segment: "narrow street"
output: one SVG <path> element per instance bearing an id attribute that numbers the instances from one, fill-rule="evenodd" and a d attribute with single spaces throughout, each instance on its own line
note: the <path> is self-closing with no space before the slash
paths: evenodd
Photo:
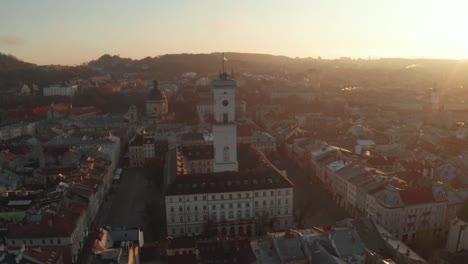
<path id="1" fill-rule="evenodd" d="M 294 206 L 296 214 L 299 212 L 304 216 L 304 226 L 306 227 L 326 225 L 332 225 L 336 222 L 345 218 L 348 216 L 346 212 L 335 204 L 330 193 L 326 192 L 320 185 L 318 179 L 314 178 L 311 179 L 308 175 L 296 166 L 290 159 L 283 157 L 282 161 L 286 169 L 288 177 L 294 184 Z"/>

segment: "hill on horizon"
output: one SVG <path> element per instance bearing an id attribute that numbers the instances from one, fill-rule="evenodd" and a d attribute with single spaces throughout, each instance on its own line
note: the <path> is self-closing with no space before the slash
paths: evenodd
<path id="1" fill-rule="evenodd" d="M 22 69 L 31 68 L 36 66 L 37 65 L 31 63 L 25 62 L 21 60 L 10 54 L 5 54 L 0 52 L 0 72 L 4 71 L 8 71 Z"/>
<path id="2" fill-rule="evenodd" d="M 324 83 L 331 80 L 337 83 L 346 83 L 350 80 L 357 80 L 356 85 L 366 85 L 367 80 L 372 79 L 389 80 L 387 81 L 418 79 L 423 86 L 430 85 L 436 82 L 442 83 L 447 76 L 451 74 L 450 86 L 463 84 L 468 87 L 468 78 L 463 73 L 468 71 L 468 61 L 429 59 L 422 59 L 386 58 L 371 60 L 344 58 L 334 60 L 315 58 L 293 58 L 284 56 L 254 53 L 225 52 L 225 56 L 229 59 L 225 64 L 226 72 L 249 72 L 255 74 L 262 74 L 295 79 L 310 77 L 320 79 Z M 156 79 L 174 81 L 184 72 L 196 72 L 201 76 L 208 76 L 217 74 L 222 69 L 222 53 L 192 54 L 184 53 L 182 54 L 169 54 L 139 59 L 124 58 L 117 55 L 106 54 L 81 66 L 40 66 L 20 60 L 11 55 L 0 54 L 0 89 L 16 87 L 21 83 L 35 83 L 42 87 L 53 82 L 62 82 L 74 78 L 88 78 L 93 75 L 108 74 L 115 78 L 122 78 L 128 73 L 137 73 L 141 79 Z"/>

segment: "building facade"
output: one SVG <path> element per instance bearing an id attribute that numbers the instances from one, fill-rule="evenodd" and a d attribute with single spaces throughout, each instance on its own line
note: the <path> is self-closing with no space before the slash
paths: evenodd
<path id="1" fill-rule="evenodd" d="M 227 79 L 226 73 L 220 75 L 220 79 L 213 81 L 214 105 L 214 120 L 213 130 L 214 140 L 213 145 L 187 146 L 181 146 L 176 150 L 168 153 L 166 160 L 165 175 L 166 192 L 165 197 L 167 231 L 168 235 L 173 237 L 205 235 L 213 234 L 229 236 L 262 234 L 267 230 L 285 230 L 291 227 L 293 223 L 293 185 L 286 176 L 267 160 L 265 155 L 261 150 L 252 148 L 254 158 L 258 158 L 258 167 L 243 171 L 239 171 L 237 152 L 237 128 L 235 120 L 235 93 L 236 81 Z"/>
<path id="2" fill-rule="evenodd" d="M 63 86 L 59 85 L 54 85 L 47 87 L 43 88 L 43 96 L 66 96 L 73 97 L 78 90 L 78 86 L 76 85 Z"/>

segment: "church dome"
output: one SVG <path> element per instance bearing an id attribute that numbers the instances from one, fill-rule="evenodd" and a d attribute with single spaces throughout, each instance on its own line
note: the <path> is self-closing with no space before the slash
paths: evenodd
<path id="1" fill-rule="evenodd" d="M 149 92 L 147 101 L 148 100 L 151 101 L 161 101 L 165 100 L 166 96 L 165 95 L 159 88 L 158 82 L 159 81 L 155 80 L 154 81 L 153 89 Z"/>

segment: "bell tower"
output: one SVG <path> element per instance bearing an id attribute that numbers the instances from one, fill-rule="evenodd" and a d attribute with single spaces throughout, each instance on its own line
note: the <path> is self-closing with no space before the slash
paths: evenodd
<path id="1" fill-rule="evenodd" d="M 213 127 L 214 143 L 214 165 L 213 172 L 234 171 L 238 171 L 237 152 L 237 133 L 235 119 L 235 98 L 237 82 L 236 81 L 228 79 L 228 74 L 224 72 L 219 75 L 219 79 L 212 81 L 212 89 L 214 97 L 214 123 Z"/>

